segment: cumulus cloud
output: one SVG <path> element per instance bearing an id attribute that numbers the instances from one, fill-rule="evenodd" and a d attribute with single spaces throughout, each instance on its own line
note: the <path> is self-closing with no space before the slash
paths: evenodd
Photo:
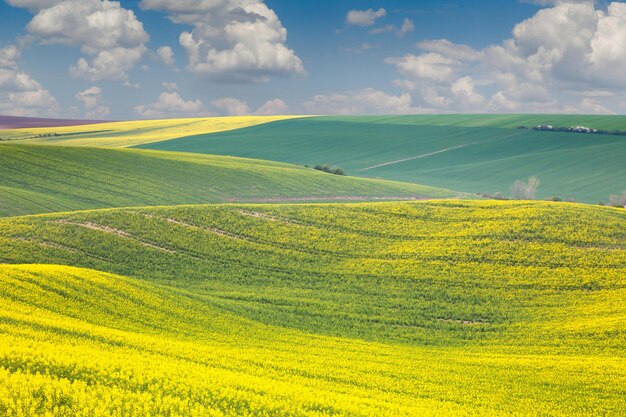
<path id="1" fill-rule="evenodd" d="M 147 118 L 183 117 L 206 116 L 211 115 L 200 100 L 184 100 L 177 91 L 166 91 L 161 93 L 156 101 L 147 105 L 139 105 L 135 107 L 135 112 L 141 116 Z"/>
<path id="2" fill-rule="evenodd" d="M 20 51 L 15 45 L 11 45 L 0 49 L 0 68 L 17 68 L 17 60 L 20 56 Z"/>
<path id="3" fill-rule="evenodd" d="M 43 9 L 51 7 L 59 3 L 59 0 L 4 0 L 9 4 L 15 7 L 27 8 L 30 12 L 35 13 Z"/>
<path id="4" fill-rule="evenodd" d="M 450 81 L 456 75 L 457 69 L 460 65 L 460 62 L 437 53 L 428 53 L 417 56 L 408 54 L 403 57 L 393 58 L 386 58 L 385 63 L 394 65 L 401 73 L 414 79 L 423 79 L 436 82 L 443 82 Z"/>
<path id="5" fill-rule="evenodd" d="M 227 116 L 236 116 L 255 115 L 264 116 L 289 114 L 289 109 L 287 104 L 282 100 L 277 98 L 275 99 L 269 100 L 260 106 L 256 111 L 252 111 L 251 107 L 244 101 L 233 98 L 221 98 L 210 103 L 217 114 Z"/>
<path id="6" fill-rule="evenodd" d="M 23 116 L 53 116 L 57 114 L 58 108 L 58 104 L 56 100 L 49 91 L 43 88 L 40 83 L 33 79 L 27 74 L 20 70 L 17 61 L 20 56 L 20 50 L 15 46 L 8 46 L 0 49 L 0 114 Z"/>
<path id="7" fill-rule="evenodd" d="M 376 20 L 385 17 L 387 14 L 386 10 L 383 8 L 376 10 L 370 8 L 366 10 L 351 10 L 347 13 L 346 18 L 346 23 L 350 25 L 361 26 L 371 26 L 375 24 Z"/>
<path id="8" fill-rule="evenodd" d="M 454 60 L 465 61 L 477 61 L 482 58 L 482 54 L 467 45 L 457 44 L 451 42 L 445 39 L 440 39 L 436 40 L 427 40 L 418 42 L 416 46 L 420 49 L 427 52 L 435 53 Z"/>
<path id="9" fill-rule="evenodd" d="M 516 25 L 512 31 L 512 37 L 498 44 L 478 50 L 443 39 L 422 41 L 416 45 L 422 53 L 387 58 L 385 62 L 395 67 L 405 77 L 395 82 L 410 92 L 418 103 L 443 110 L 464 111 L 529 112 L 605 112 L 610 110 L 596 98 L 579 99 L 573 96 L 580 91 L 626 91 L 626 27 L 626 3 L 611 2 L 605 10 L 596 8 L 593 1 L 565 1 L 550 2 L 551 6 L 540 10 L 532 17 Z"/>
<path id="10" fill-rule="evenodd" d="M 70 75 L 75 78 L 83 78 L 92 81 L 96 81 L 108 79 L 124 81 L 124 85 L 132 87 L 135 85 L 127 81 L 127 71 L 131 70 L 140 60 L 142 56 L 146 51 L 145 47 L 131 48 L 118 47 L 108 50 L 101 51 L 89 62 L 84 58 L 80 58 L 76 64 L 70 67 Z"/>
<path id="11" fill-rule="evenodd" d="M 223 98 L 216 100 L 212 101 L 211 104 L 214 108 L 218 109 L 219 114 L 223 115 L 232 116 L 239 116 L 246 115 L 250 114 L 251 110 L 247 103 L 234 98 Z"/>
<path id="12" fill-rule="evenodd" d="M 390 24 L 370 29 L 367 33 L 374 35 L 378 35 L 388 33 L 394 33 L 398 38 L 402 38 L 408 34 L 414 31 L 415 27 L 414 23 L 411 19 L 405 18 L 400 28 L 393 24 Z"/>
<path id="13" fill-rule="evenodd" d="M 140 105 L 135 107 L 135 112 L 141 116 L 147 118 L 186 117 L 231 116 L 260 115 L 260 116 L 279 115 L 289 114 L 289 109 L 286 103 L 282 100 L 277 98 L 269 100 L 262 105 L 255 111 L 244 101 L 230 97 L 226 97 L 211 101 L 207 106 L 200 100 L 186 100 L 182 98 L 175 83 L 170 83 L 164 82 L 163 85 L 164 90 L 155 102 L 145 105 Z"/>
<path id="14" fill-rule="evenodd" d="M 275 99 L 269 100 L 258 108 L 255 114 L 260 116 L 283 115 L 289 114 L 290 112 L 288 105 L 282 100 L 277 98 Z"/>
<path id="15" fill-rule="evenodd" d="M 73 77 L 83 78 L 93 81 L 106 79 L 126 81 L 130 70 L 139 62 L 146 50 L 145 44 L 150 38 L 132 10 L 122 8 L 119 2 L 94 0 L 7 0 L 11 5 L 28 9 L 34 16 L 27 26 L 28 41 L 36 41 L 45 44 L 61 44 L 80 47 L 82 53 L 87 56 L 79 59 L 77 63 L 70 68 L 70 72 Z"/>
<path id="16" fill-rule="evenodd" d="M 193 26 L 193 30 L 181 32 L 178 43 L 186 50 L 188 61 L 187 69 L 191 72 L 210 79 L 232 82 L 267 82 L 273 76 L 286 76 L 296 74 L 305 74 L 303 63 L 293 50 L 287 47 L 287 32 L 275 12 L 261 0 L 142 0 L 141 7 L 146 10 L 156 10 L 165 11 L 174 23 Z"/>
<path id="17" fill-rule="evenodd" d="M 424 110 L 412 106 L 412 100 L 410 95 L 406 93 L 397 96 L 388 94 L 379 90 L 369 88 L 360 90 L 322 95 L 316 95 L 310 100 L 304 103 L 303 106 L 307 113 L 314 114 L 405 114 L 420 113 Z"/>
<path id="18" fill-rule="evenodd" d="M 157 54 L 158 57 L 160 61 L 167 65 L 173 65 L 175 61 L 174 54 L 172 48 L 168 46 L 161 46 L 156 50 Z"/>
<path id="19" fill-rule="evenodd" d="M 412 32 L 415 30 L 415 26 L 413 20 L 406 18 L 405 18 L 397 33 L 399 37 L 403 37 L 407 34 Z"/>
<path id="20" fill-rule="evenodd" d="M 106 116 L 110 114 L 110 109 L 107 105 L 103 104 L 102 91 L 100 87 L 94 86 L 82 91 L 76 93 L 75 97 L 83 106 L 86 112 L 85 115 L 88 118 L 97 118 Z"/>

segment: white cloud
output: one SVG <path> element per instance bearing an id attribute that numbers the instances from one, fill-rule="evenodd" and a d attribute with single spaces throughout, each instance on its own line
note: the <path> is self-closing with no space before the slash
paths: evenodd
<path id="1" fill-rule="evenodd" d="M 428 53 L 417 56 L 410 54 L 396 58 L 387 58 L 384 63 L 395 65 L 398 70 L 405 75 L 417 79 L 424 79 L 436 82 L 443 82 L 450 81 L 455 75 L 460 62 L 437 53 Z"/>
<path id="2" fill-rule="evenodd" d="M 281 115 L 285 115 L 290 113 L 288 105 L 284 101 L 280 99 L 273 99 L 269 100 L 257 109 L 256 113 L 254 114 L 262 116 Z"/>
<path id="3" fill-rule="evenodd" d="M 286 76 L 296 74 L 305 74 L 303 63 L 293 50 L 286 47 L 287 32 L 275 12 L 261 0 L 142 0 L 141 7 L 146 10 L 161 10 L 167 12 L 174 23 L 194 26 L 192 31 L 181 32 L 179 39 L 180 45 L 185 49 L 188 59 L 187 69 L 191 72 L 207 78 L 232 82 L 267 82 L 271 76 Z"/>
<path id="4" fill-rule="evenodd" d="M 541 9 L 534 16 L 514 26 L 511 38 L 500 43 L 478 50 L 443 39 L 422 41 L 416 45 L 423 53 L 387 58 L 384 62 L 394 66 L 405 78 L 395 81 L 397 85 L 410 92 L 417 103 L 447 111 L 540 112 L 582 112 L 605 113 L 612 110 L 603 103 L 607 100 L 617 105 L 610 92 L 626 92 L 626 3 L 611 2 L 605 10 L 596 8 L 592 1 L 566 1 L 550 2 L 552 7 Z M 594 97 L 580 98 L 581 92 L 594 91 Z"/>
<path id="5" fill-rule="evenodd" d="M 186 100 L 181 97 L 179 93 L 175 91 L 169 92 L 162 92 L 156 101 L 147 105 L 140 105 L 135 107 L 135 112 L 141 116 L 146 118 L 175 117 L 198 117 L 211 115 L 200 100 Z"/>
<path id="6" fill-rule="evenodd" d="M 83 106 L 86 111 L 85 116 L 88 118 L 97 118 L 106 116 L 110 114 L 110 108 L 106 105 L 102 103 L 102 89 L 96 86 L 94 86 L 82 91 L 76 93 L 75 97 Z"/>
<path id="7" fill-rule="evenodd" d="M 0 49 L 0 114 L 23 116 L 53 116 L 57 114 L 58 108 L 58 103 L 48 90 L 44 89 L 38 82 L 19 69 L 17 61 L 20 56 L 20 50 L 14 46 L 8 46 Z"/>
<path id="8" fill-rule="evenodd" d="M 415 30 L 415 26 L 413 21 L 411 19 L 405 18 L 400 28 L 397 33 L 398 37 L 403 37 L 407 34 L 412 32 Z"/>
<path id="9" fill-rule="evenodd" d="M 277 98 L 275 99 L 269 100 L 262 105 L 254 112 L 246 102 L 233 98 L 221 98 L 210 103 L 217 114 L 228 116 L 234 116 L 257 115 L 261 116 L 278 115 L 282 115 L 289 114 L 289 109 L 286 103 L 282 100 Z"/>
<path id="10" fill-rule="evenodd" d="M 476 61 L 482 59 L 482 54 L 469 46 L 465 45 L 455 44 L 445 39 L 439 39 L 437 40 L 426 40 L 417 43 L 417 47 L 427 52 L 435 53 L 454 60 L 467 61 Z"/>
<path id="11" fill-rule="evenodd" d="M 27 26 L 28 40 L 37 41 L 43 44 L 62 44 L 72 46 L 79 46 L 81 50 L 88 58 L 83 57 L 70 68 L 71 75 L 93 81 L 106 79 L 126 81 L 128 77 L 128 71 L 136 65 L 146 51 L 145 43 L 150 38 L 132 10 L 122 8 L 119 2 L 95 0 L 60 0 L 56 1 L 22 0 L 9 0 L 10 5 L 26 8 L 34 14 L 33 18 Z"/>
<path id="12" fill-rule="evenodd" d="M 11 45 L 0 49 L 0 68 L 17 68 L 17 60 L 20 56 L 20 51 L 15 45 Z"/>
<path id="13" fill-rule="evenodd" d="M 459 108 L 466 108 L 470 109 L 477 108 L 485 104 L 485 98 L 475 90 L 475 83 L 471 76 L 465 76 L 455 81 L 451 86 L 450 90 L 454 101 Z"/>
<path id="14" fill-rule="evenodd" d="M 205 117 L 218 115 L 229 116 L 262 115 L 260 116 L 289 114 L 289 109 L 287 105 L 283 100 L 277 99 L 268 100 L 254 112 L 246 102 L 230 97 L 226 97 L 211 101 L 207 107 L 201 100 L 186 100 L 182 98 L 175 83 L 170 83 L 164 82 L 163 87 L 166 91 L 162 92 L 156 101 L 147 105 L 140 105 L 135 107 L 135 112 L 143 117 L 150 118 L 185 117 Z"/>
<path id="15" fill-rule="evenodd" d="M 407 92 L 398 96 L 388 94 L 379 90 L 369 88 L 360 90 L 324 95 L 318 95 L 303 104 L 303 106 L 307 113 L 314 114 L 405 114 L 420 113 L 425 110 L 413 107 L 411 97 Z"/>
<path id="16" fill-rule="evenodd" d="M 175 61 L 174 56 L 174 54 L 172 48 L 168 46 L 161 46 L 156 51 L 160 61 L 167 65 L 173 65 Z"/>
<path id="17" fill-rule="evenodd" d="M 369 30 L 368 33 L 374 35 L 378 35 L 388 33 L 393 33 L 399 38 L 403 38 L 409 33 L 413 32 L 415 28 L 414 23 L 411 19 L 405 18 L 402 24 L 399 29 L 396 25 L 390 24 L 374 28 Z"/>
<path id="18" fill-rule="evenodd" d="M 9 4 L 15 7 L 25 8 L 34 13 L 35 13 L 43 9 L 51 7 L 55 5 L 61 1 L 59 0 L 4 0 Z"/>
<path id="19" fill-rule="evenodd" d="M 361 26 L 371 26 L 375 24 L 376 20 L 384 17 L 388 14 L 384 8 L 380 8 L 379 10 L 374 10 L 370 8 L 366 10 L 351 10 L 347 13 L 346 18 L 346 23 L 350 25 Z"/>
<path id="20" fill-rule="evenodd" d="M 370 34 L 377 35 L 387 33 L 397 32 L 397 28 L 395 25 L 389 24 L 388 25 L 377 27 L 372 29 L 367 32 Z"/>
<path id="21" fill-rule="evenodd" d="M 120 47 L 107 50 L 101 51 L 92 59 L 91 63 L 81 57 L 76 64 L 70 67 L 70 75 L 75 78 L 83 78 L 91 81 L 95 81 L 107 79 L 124 81 L 124 85 L 133 87 L 133 84 L 128 82 L 127 77 L 127 71 L 131 70 L 140 60 L 146 50 L 144 46 L 134 48 L 126 48 Z"/>
<path id="22" fill-rule="evenodd" d="M 212 101 L 211 104 L 214 108 L 218 109 L 218 113 L 223 115 L 230 116 L 239 116 L 251 114 L 251 110 L 247 103 L 241 101 L 234 98 L 222 98 L 217 100 Z"/>
<path id="23" fill-rule="evenodd" d="M 172 82 L 164 82 L 163 81 L 162 86 L 165 91 L 171 92 L 176 91 L 178 90 L 178 86 L 176 83 Z"/>
<path id="24" fill-rule="evenodd" d="M 616 114 L 610 110 L 606 107 L 598 100 L 587 97 L 584 97 L 578 105 L 570 106 L 566 106 L 564 113 L 574 113 L 597 114 Z"/>

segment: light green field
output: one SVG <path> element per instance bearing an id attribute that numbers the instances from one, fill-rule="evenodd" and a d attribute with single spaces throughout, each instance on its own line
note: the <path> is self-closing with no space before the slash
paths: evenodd
<path id="1" fill-rule="evenodd" d="M 292 165 L 239 158 L 136 150 L 6 144 L 0 144 L 0 216 L 7 216 L 82 209 L 147 205 L 190 204 L 237 201 L 307 201 L 433 198 L 456 196 L 454 192 L 417 185 L 336 176 Z"/>
<path id="2" fill-rule="evenodd" d="M 0 219 L 0 261 L 11 264 L 46 264 L 50 266 L 3 266 L 0 271 L 0 411 L 7 415 L 44 415 L 44 411 L 57 410 L 56 415 L 304 416 L 509 415 L 562 416 L 619 415 L 626 406 L 626 211 L 573 204 L 448 201 L 434 202 L 300 205 L 229 205 L 118 209 Z M 56 264 L 90 269 L 57 268 Z"/>
<path id="3" fill-rule="evenodd" d="M 327 117 L 288 120 L 227 132 L 194 136 L 143 145 L 142 148 L 238 156 L 310 165 L 327 163 L 342 166 L 350 175 L 410 182 L 474 193 L 509 193 L 510 186 L 516 180 L 536 176 L 541 179 L 538 197 L 558 196 L 588 203 L 604 202 L 610 194 L 620 194 L 626 186 L 626 136 L 594 135 L 514 129 L 518 126 L 550 123 L 556 126 L 584 125 L 597 128 L 626 130 L 626 118 L 619 116 L 544 116 L 440 115 L 433 116 Z"/>

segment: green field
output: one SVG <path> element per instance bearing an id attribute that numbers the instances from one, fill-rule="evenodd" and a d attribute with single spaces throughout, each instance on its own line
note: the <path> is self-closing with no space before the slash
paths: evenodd
<path id="1" fill-rule="evenodd" d="M 626 214 L 625 210 L 570 204 L 515 202 L 448 201 L 438 202 L 290 205 L 227 205 L 116 209 L 0 219 L 0 260 L 6 264 L 49 264 L 0 267 L 0 411 L 7 415 L 41 415 L 57 406 L 58 415 L 374 416 L 439 415 L 619 415 L 626 406 L 626 285 Z"/>
<path id="2" fill-rule="evenodd" d="M 584 126 L 597 129 L 608 130 L 626 130 L 626 116 L 612 115 L 570 115 L 548 114 L 439 114 L 435 115 L 363 116 L 331 116 L 319 117 L 320 120 L 339 121 L 362 123 L 374 123 L 404 125 L 454 126 L 467 127 L 492 127 L 514 129 L 521 126 L 532 127 L 542 125 L 552 125 L 556 127 Z"/>
<path id="3" fill-rule="evenodd" d="M 542 181 L 538 197 L 558 196 L 588 203 L 597 203 L 623 191 L 626 183 L 626 136 L 594 135 L 514 129 L 521 125 L 531 126 L 548 123 L 558 126 L 584 125 L 597 128 L 626 130 L 625 117 L 608 116 L 506 116 L 454 115 L 448 116 L 323 117 L 280 121 L 233 131 L 186 137 L 143 145 L 142 148 L 239 156 L 310 165 L 325 163 L 339 165 L 351 175 L 417 183 L 474 193 L 507 193 L 515 180 L 536 176 Z"/>
<path id="4" fill-rule="evenodd" d="M 456 196 L 454 192 L 417 185 L 336 176 L 297 166 L 271 162 L 227 157 L 138 150 L 7 144 L 0 144 L 0 216 L 7 216 L 82 209 L 147 205 L 190 204 L 237 201 L 348 200 L 435 198 Z"/>

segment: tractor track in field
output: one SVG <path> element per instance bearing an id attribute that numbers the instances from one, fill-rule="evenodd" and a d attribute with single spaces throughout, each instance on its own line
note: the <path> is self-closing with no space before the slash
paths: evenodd
<path id="1" fill-rule="evenodd" d="M 399 163 L 422 158 L 439 154 L 453 150 L 461 148 L 474 144 L 473 142 L 469 144 L 465 144 L 447 148 L 437 151 L 429 153 L 407 158 L 397 160 L 383 163 L 364 168 L 357 170 L 357 172 L 361 172 L 381 167 Z"/>

